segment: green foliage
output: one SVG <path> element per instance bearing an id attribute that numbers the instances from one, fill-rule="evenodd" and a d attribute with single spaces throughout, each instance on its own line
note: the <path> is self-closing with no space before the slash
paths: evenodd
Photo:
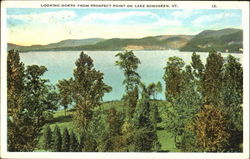
<path id="1" fill-rule="evenodd" d="M 115 65 L 120 67 L 124 72 L 125 80 L 124 79 L 123 83 L 125 86 L 127 92 L 130 91 L 132 91 L 135 87 L 136 86 L 140 83 L 140 77 L 138 73 L 136 71 L 138 67 L 138 64 L 140 64 L 140 60 L 136 57 L 132 51 L 127 51 L 123 53 L 120 53 L 116 54 L 116 57 L 119 57 L 119 59 L 120 60 L 116 61 Z"/>
<path id="2" fill-rule="evenodd" d="M 104 83 L 103 80 L 103 73 L 94 69 L 93 66 L 94 66 L 93 61 L 90 57 L 82 52 L 79 58 L 76 62 L 76 69 L 74 69 L 74 75 L 72 92 L 73 96 L 71 97 L 74 99 L 76 111 L 74 115 L 77 127 L 80 128 L 80 131 L 86 131 L 88 126 L 89 121 L 92 119 L 93 109 L 101 104 L 100 103 L 100 102 L 105 93 L 110 92 L 112 88 Z"/>
<path id="3" fill-rule="evenodd" d="M 132 91 L 128 91 L 123 97 L 122 99 L 124 102 L 124 106 L 128 106 L 124 109 L 126 110 L 126 116 L 129 118 L 127 119 L 132 119 L 132 118 L 134 114 L 137 102 L 139 98 L 139 94 L 138 90 L 139 92 L 137 85 Z"/>
<path id="4" fill-rule="evenodd" d="M 159 109 L 158 110 L 158 105 L 154 103 L 153 103 L 149 106 L 151 106 L 150 111 L 150 120 L 154 123 L 152 124 L 157 125 L 158 122 L 159 124 L 162 120 L 160 116 Z"/>
<path id="5" fill-rule="evenodd" d="M 211 51 L 210 53 L 209 51 L 209 56 L 207 57 L 207 61 L 205 66 L 204 75 L 202 83 L 202 92 L 204 100 L 204 102 L 208 104 L 212 104 L 216 106 L 221 106 L 222 104 L 222 99 L 221 94 L 222 90 L 223 72 L 222 73 L 223 68 L 223 65 L 224 61 L 220 53 L 214 52 L 216 51 Z"/>
<path id="6" fill-rule="evenodd" d="M 62 139 L 62 152 L 69 152 L 70 148 L 70 137 L 69 132 L 67 128 L 64 128 Z"/>
<path id="7" fill-rule="evenodd" d="M 45 125 L 47 126 L 45 127 L 43 135 L 44 135 L 44 148 L 45 150 L 49 150 L 52 149 L 53 142 L 52 133 L 51 129 L 49 125 Z"/>
<path id="8" fill-rule="evenodd" d="M 229 150 L 227 151 L 234 151 L 232 152 L 239 151 L 237 152 L 242 151 L 242 148 L 240 148 L 240 145 L 243 141 L 243 109 L 242 105 L 243 101 L 243 69 L 241 65 L 236 58 L 231 55 L 229 55 L 226 60 L 224 67 L 223 85 L 223 89 L 222 93 L 224 105 L 223 104 L 223 109 L 227 112 L 228 116 L 227 115 L 228 121 L 229 119 L 231 123 L 229 129 L 230 127 L 230 134 L 232 134 L 230 137 L 230 143 L 228 148 Z"/>
<path id="9" fill-rule="evenodd" d="M 25 144 L 23 140 L 26 136 L 26 132 L 20 130 L 21 127 L 25 126 L 25 123 L 22 122 L 22 118 L 24 107 L 24 100 L 23 96 L 24 92 L 24 65 L 20 60 L 19 53 L 13 50 L 12 50 L 8 52 L 7 63 L 7 93 L 8 115 L 8 151 L 24 151 L 28 149 Z"/>
<path id="10" fill-rule="evenodd" d="M 59 92 L 52 86 L 48 84 L 48 80 L 41 78 L 47 69 L 43 66 L 34 65 L 25 67 L 20 61 L 19 53 L 11 50 L 8 54 L 7 69 L 8 87 L 8 151 L 33 151 L 36 147 L 42 128 L 46 122 L 51 122 L 51 125 L 47 125 L 42 132 L 44 141 L 43 149 L 58 152 L 76 152 L 80 151 L 93 152 L 101 151 L 106 152 L 145 152 L 174 150 L 178 151 L 180 149 L 185 152 L 223 152 L 227 151 L 234 152 L 242 152 L 243 132 L 243 68 L 237 59 L 230 55 L 225 61 L 218 52 L 210 51 L 206 65 L 202 64 L 199 54 L 193 53 L 191 65 L 186 65 L 182 59 L 177 57 L 170 57 L 165 68 L 164 78 L 166 85 L 165 95 L 168 101 L 157 101 L 157 94 L 163 91 L 161 83 L 151 83 L 147 86 L 140 81 L 140 76 L 136 71 L 141 61 L 130 50 L 116 55 L 119 59 L 116 63 L 124 72 L 125 78 L 124 83 L 126 90 L 122 102 L 118 101 L 102 103 L 102 97 L 112 89 L 103 82 L 103 73 L 94 69 L 93 60 L 87 55 L 82 52 L 74 70 L 74 77 L 67 80 L 61 80 L 57 85 Z M 65 117 L 62 116 L 63 111 L 58 112 L 53 121 L 51 116 L 58 106 L 58 102 L 65 107 Z M 74 110 L 66 114 L 66 110 L 69 104 L 74 104 Z M 122 110 L 121 106 L 126 106 L 126 114 Z M 71 119 L 71 114 L 74 114 L 74 125 Z M 65 128 L 62 137 L 60 128 Z M 171 141 L 170 133 L 175 138 Z M 55 126 L 53 136 L 51 130 Z M 75 134 L 76 129 L 79 133 Z M 60 127 L 55 124 L 60 124 Z"/>
<path id="11" fill-rule="evenodd" d="M 84 152 L 97 152 L 98 144 L 96 140 L 95 141 L 95 136 L 89 133 L 84 135 L 86 136 L 84 137 L 85 139 Z"/>
<path id="12" fill-rule="evenodd" d="M 199 55 L 194 52 L 193 51 L 192 58 L 191 56 L 192 60 L 191 64 L 193 71 L 194 81 L 196 86 L 196 90 L 202 94 L 202 82 L 204 78 L 204 71 L 205 67 L 202 62 L 200 58 L 200 55 Z"/>
<path id="13" fill-rule="evenodd" d="M 204 66 L 200 58 L 200 55 L 199 55 L 194 52 L 193 51 L 192 58 L 191 56 L 192 60 L 191 65 L 194 70 L 193 71 L 194 76 L 197 78 L 201 78 L 203 74 L 204 68 Z"/>
<path id="14" fill-rule="evenodd" d="M 84 135 L 85 135 L 85 144 L 84 146 L 85 150 L 83 151 L 91 152 L 95 152 L 102 148 L 103 145 L 102 144 L 104 140 L 106 133 L 106 125 L 104 117 L 105 111 L 100 109 L 97 109 L 97 110 L 93 112 L 93 115 L 91 120 L 89 123 L 87 130 Z"/>
<path id="15" fill-rule="evenodd" d="M 154 100 L 155 99 L 157 98 L 157 94 L 162 92 L 162 86 L 159 80 L 157 83 L 150 83 L 147 88 L 148 90 L 148 92 L 151 98 L 152 96 Z"/>
<path id="16" fill-rule="evenodd" d="M 116 54 L 116 57 L 119 57 L 119 60 L 116 61 L 115 65 L 118 66 L 123 70 L 125 78 L 123 82 L 123 83 L 125 86 L 126 93 L 123 98 L 125 105 L 126 107 L 127 105 L 127 117 L 131 119 L 133 116 L 138 98 L 138 86 L 140 83 L 140 76 L 136 71 L 140 62 L 140 60 L 136 57 L 132 51 L 125 51 L 124 53 L 120 53 Z"/>
<path id="17" fill-rule="evenodd" d="M 53 132 L 53 141 L 54 139 L 53 147 L 53 151 L 56 152 L 61 152 L 62 148 L 62 138 L 60 128 L 56 125 Z"/>
<path id="18" fill-rule="evenodd" d="M 151 109 L 149 95 L 150 95 L 149 91 L 144 84 L 141 84 L 142 90 L 141 96 L 142 96 L 137 105 L 135 115 L 133 119 L 134 129 L 133 142 L 134 146 L 132 150 L 136 152 L 143 152 L 158 151 L 160 148 L 160 144 L 159 144 L 157 135 L 156 130 L 156 123 L 152 122 L 150 116 Z"/>
<path id="19" fill-rule="evenodd" d="M 182 152 L 200 152 L 202 151 L 200 147 L 198 145 L 196 139 L 196 135 L 195 131 L 193 127 L 193 123 L 190 122 L 189 124 L 188 122 L 185 128 L 182 137 L 181 135 L 181 140 L 179 146 Z"/>
<path id="20" fill-rule="evenodd" d="M 227 61 L 224 66 L 224 70 L 225 70 L 223 78 L 223 99 L 225 108 L 228 112 L 230 115 L 230 117 L 234 123 L 235 127 L 239 130 L 243 130 L 242 119 L 242 115 L 239 114 L 242 112 L 242 108 L 241 104 L 243 103 L 243 69 L 241 65 L 237 60 L 236 58 L 231 55 L 227 56 Z"/>
<path id="21" fill-rule="evenodd" d="M 24 65 L 20 61 L 19 53 L 13 50 L 8 53 L 7 63 L 7 67 L 8 75 L 7 73 L 8 101 L 8 151 L 33 151 L 35 148 L 43 126 L 44 125 L 49 112 L 51 112 L 57 109 L 57 94 L 52 87 L 47 84 L 47 80 L 43 79 L 42 80 L 42 76 L 47 69 L 43 66 L 39 66 L 35 65 L 29 66 L 25 69 Z"/>
<path id="22" fill-rule="evenodd" d="M 171 100 L 171 98 L 175 98 L 181 91 L 183 89 L 182 86 L 184 80 L 183 78 L 182 71 L 185 64 L 183 60 L 181 58 L 174 56 L 175 57 L 170 57 L 167 62 L 167 66 L 165 67 L 165 71 L 163 79 L 164 79 L 166 85 L 166 89 L 165 95 L 167 100 Z"/>
<path id="23" fill-rule="evenodd" d="M 78 148 L 79 153 L 80 152 L 83 152 L 84 150 L 85 143 L 85 139 L 83 134 L 81 134 L 80 137 Z"/>
<path id="24" fill-rule="evenodd" d="M 197 91 L 195 89 L 195 84 L 194 77 L 192 73 L 192 69 L 191 66 L 187 65 L 183 71 L 182 69 L 182 77 L 179 77 L 186 80 L 182 82 L 182 88 L 180 92 L 173 98 L 171 103 L 172 105 L 172 109 L 168 110 L 167 111 L 168 120 L 167 120 L 166 124 L 166 128 L 170 130 L 172 133 L 175 139 L 176 147 L 181 148 L 181 143 L 188 139 L 185 137 L 191 137 L 186 135 L 188 133 L 186 128 L 189 123 L 193 120 L 194 116 L 198 111 L 199 110 L 199 106 L 201 103 L 201 97 Z M 195 137 L 194 135 L 193 138 Z"/>
<path id="25" fill-rule="evenodd" d="M 73 99 L 72 98 L 71 90 L 73 82 L 73 79 L 71 78 L 68 80 L 60 80 L 57 85 L 58 89 L 59 87 L 60 104 L 61 105 L 64 107 L 65 113 L 65 117 L 66 115 L 66 111 L 68 107 L 68 105 L 72 103 Z"/>
<path id="26" fill-rule="evenodd" d="M 117 113 L 117 112 L 114 108 L 110 108 L 108 111 L 108 115 L 107 119 L 108 125 L 109 133 L 111 136 L 120 135 L 121 133 L 121 129 L 122 123 L 121 114 Z"/>
<path id="27" fill-rule="evenodd" d="M 70 138 L 70 147 L 69 148 L 70 152 L 77 152 L 79 149 L 79 147 L 78 144 L 79 146 L 77 138 L 74 132 L 75 131 L 71 131 Z"/>

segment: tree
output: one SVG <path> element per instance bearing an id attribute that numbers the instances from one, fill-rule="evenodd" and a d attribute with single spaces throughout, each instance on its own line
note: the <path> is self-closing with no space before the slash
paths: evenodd
<path id="1" fill-rule="evenodd" d="M 44 135 L 44 149 L 47 150 L 52 149 L 52 143 L 53 145 L 52 140 L 52 132 L 49 125 L 45 125 L 47 126 L 45 127 L 43 135 Z"/>
<path id="2" fill-rule="evenodd" d="M 60 128 L 56 125 L 53 132 L 53 141 L 54 139 L 53 147 L 53 151 L 56 152 L 61 152 L 62 148 L 61 150 L 62 146 L 61 148 L 62 144 L 62 139 L 61 135 Z"/>
<path id="3" fill-rule="evenodd" d="M 50 89 L 50 87 L 46 84 L 47 80 L 41 78 L 41 77 L 47 69 L 43 66 L 39 66 L 35 65 L 29 66 L 25 69 L 24 64 L 20 60 L 19 53 L 13 50 L 9 51 L 7 61 L 7 67 L 8 75 L 7 73 L 8 101 L 8 151 L 33 151 L 35 147 L 38 142 L 38 138 L 45 123 L 45 114 L 51 110 L 55 110 L 57 105 L 56 94 L 57 93 Z"/>
<path id="4" fill-rule="evenodd" d="M 105 110 L 101 109 L 102 108 L 97 108 L 93 113 L 92 118 L 88 125 L 87 131 L 84 134 L 85 141 L 84 147 L 84 151 L 90 152 L 94 152 L 103 150 L 103 144 L 106 133 L 106 128 L 107 126 L 104 114 L 105 114 Z"/>
<path id="5" fill-rule="evenodd" d="M 191 65 L 193 69 L 193 73 L 196 78 L 202 78 L 204 71 L 205 68 L 200 58 L 200 55 L 199 55 L 194 52 L 193 51 L 192 58 L 191 56 L 192 60 Z"/>
<path id="6" fill-rule="evenodd" d="M 150 116 L 150 104 L 149 91 L 145 85 L 141 83 L 142 90 L 141 94 L 141 98 L 138 103 L 136 107 L 136 111 L 135 115 L 133 119 L 134 128 L 134 132 L 133 141 L 134 147 L 133 151 L 140 152 L 158 151 L 160 148 L 160 144 L 159 144 L 156 132 L 156 123 L 152 122 Z"/>
<path id="7" fill-rule="evenodd" d="M 156 126 L 157 124 L 158 123 L 162 121 L 162 120 L 159 113 L 158 105 L 154 103 L 153 103 L 149 106 L 151 106 L 150 109 L 150 119 Z"/>
<path id="8" fill-rule="evenodd" d="M 85 139 L 83 134 L 81 134 L 80 137 L 79 145 L 78 146 L 78 150 L 79 152 L 83 152 L 84 151 L 85 143 Z"/>
<path id="9" fill-rule="evenodd" d="M 226 125 L 228 124 L 228 120 L 226 120 L 225 115 L 220 109 L 215 107 L 212 105 L 204 105 L 201 110 L 197 115 L 197 118 L 195 124 L 195 128 L 197 136 L 197 142 L 198 144 L 204 152 L 221 152 L 225 151 L 227 146 L 230 135 L 228 132 Z"/>
<path id="10" fill-rule="evenodd" d="M 107 123 L 108 127 L 107 128 L 107 132 L 105 137 L 104 137 L 105 143 L 104 148 L 105 146 L 105 151 L 110 151 L 108 152 L 117 151 L 115 150 L 119 151 L 120 144 L 121 129 L 123 122 L 121 117 L 121 113 L 118 113 L 115 108 L 111 108 L 108 110 Z"/>
<path id="11" fill-rule="evenodd" d="M 211 51 L 208 56 L 207 59 L 206 66 L 205 64 L 204 77 L 202 83 L 202 92 L 204 100 L 205 103 L 214 105 L 215 106 L 221 106 L 222 104 L 222 99 L 221 95 L 222 89 L 223 74 L 222 69 L 223 71 L 223 65 L 224 61 L 220 53 L 214 52 L 216 51 Z"/>
<path id="12" fill-rule="evenodd" d="M 70 152 L 77 152 L 78 150 L 78 141 L 76 136 L 74 132 L 75 131 L 71 131 L 70 138 Z"/>
<path id="13" fill-rule="evenodd" d="M 26 139 L 26 142 L 29 142 L 32 146 L 30 147 L 35 147 L 38 142 L 38 138 L 46 120 L 46 112 L 57 109 L 57 94 L 54 90 L 53 92 L 49 89 L 53 88 L 51 87 L 47 84 L 48 80 L 42 78 L 43 74 L 47 71 L 47 68 L 43 66 L 33 65 L 27 67 L 25 71 L 25 90 L 24 88 L 25 94 L 25 102 L 24 100 L 25 108 L 25 112 L 23 116 L 26 123 L 29 127 L 29 138 Z"/>
<path id="14" fill-rule="evenodd" d="M 197 83 L 193 74 L 196 70 L 193 71 L 191 65 L 186 65 L 184 70 L 184 64 L 183 60 L 177 57 L 170 57 L 166 67 L 165 74 L 164 78 L 166 83 L 166 94 L 169 98 L 170 103 L 170 107 L 166 111 L 167 117 L 166 128 L 170 130 L 175 140 L 176 147 L 180 149 L 184 140 L 188 140 L 191 142 L 192 138 L 195 139 L 195 136 L 190 136 L 189 130 L 186 128 L 189 123 L 193 122 L 194 116 L 199 110 L 199 106 L 201 103 L 201 95 L 197 91 Z"/>
<path id="15" fill-rule="evenodd" d="M 160 81 L 159 80 L 156 84 L 156 97 L 157 95 L 158 94 L 162 93 L 162 85 Z"/>
<path id="16" fill-rule="evenodd" d="M 112 88 L 104 83 L 103 80 L 103 73 L 94 69 L 93 66 L 94 68 L 93 60 L 87 55 L 82 52 L 81 53 L 79 58 L 76 62 L 76 67 L 74 70 L 74 78 L 72 81 L 72 97 L 75 103 L 76 112 L 74 113 L 74 117 L 76 125 L 79 129 L 79 130 L 83 132 L 87 131 L 88 124 L 91 119 L 92 119 L 93 111 L 94 108 L 100 105 L 101 100 L 105 93 L 110 92 Z"/>
<path id="17" fill-rule="evenodd" d="M 25 100 L 25 104 L 27 111 L 28 111 L 32 121 L 34 121 L 33 125 L 38 129 L 41 129 L 44 124 L 45 119 L 44 118 L 43 114 L 47 109 L 47 105 L 46 107 L 47 101 L 49 105 L 51 103 L 45 99 L 46 97 L 45 96 L 48 92 L 46 85 L 47 84 L 45 83 L 49 81 L 40 77 L 47 71 L 47 68 L 43 66 L 31 65 L 33 66 L 27 66 L 27 69 L 25 70 L 26 76 L 27 77 L 25 83 L 25 91 L 26 95 L 29 100 Z"/>
<path id="18" fill-rule="evenodd" d="M 66 117 L 66 112 L 69 104 L 71 104 L 73 100 L 72 97 L 71 91 L 73 80 L 71 77 L 69 80 L 60 80 L 57 85 L 57 86 L 59 89 L 60 100 L 60 104 L 63 105 L 65 111 L 65 115 Z"/>
<path id="19" fill-rule="evenodd" d="M 23 96 L 24 92 L 24 77 L 25 79 L 24 70 L 24 65 L 20 60 L 19 53 L 16 51 L 12 50 L 8 52 L 7 63 L 7 100 L 8 108 L 7 106 L 8 112 L 8 151 L 23 151 L 29 149 L 24 145 L 26 145 L 23 140 L 24 137 L 25 139 L 26 133 L 22 131 L 20 131 L 20 128 L 25 126 L 25 123 L 22 122 L 22 116 L 24 108 L 24 100 Z"/>
<path id="20" fill-rule="evenodd" d="M 64 128 L 62 139 L 62 152 L 69 152 L 70 148 L 70 136 L 67 128 Z"/>
<path id="21" fill-rule="evenodd" d="M 8 101 L 8 116 L 14 119 L 15 121 L 17 118 L 18 114 L 22 112 L 23 104 L 23 100 L 19 99 L 23 94 L 24 86 L 24 80 L 25 76 L 24 71 L 24 64 L 20 61 L 20 57 L 18 51 L 11 50 L 8 52 L 7 63 L 7 81 L 8 95 L 7 93 Z"/>
<path id="22" fill-rule="evenodd" d="M 118 66 L 123 70 L 125 78 L 123 82 L 124 86 L 125 84 L 125 89 L 126 93 L 123 97 L 124 102 L 127 107 L 127 116 L 128 118 L 132 118 L 134 113 L 137 101 L 139 97 L 138 96 L 138 86 L 140 83 L 140 76 L 136 71 L 140 62 L 140 60 L 136 57 L 132 51 L 125 51 L 124 53 L 120 53 L 116 54 L 116 57 L 119 57 L 119 60 L 116 61 L 115 65 Z"/>
<path id="23" fill-rule="evenodd" d="M 231 134 L 230 138 L 229 151 L 242 151 L 242 150 L 239 145 L 243 143 L 243 106 L 242 108 L 243 100 L 243 69 L 240 63 L 236 58 L 231 55 L 229 55 L 226 60 L 226 62 L 224 66 L 223 83 L 223 89 L 222 93 L 223 99 L 223 109 L 227 112 L 228 116 L 227 117 L 231 124 L 228 125 L 230 129 L 230 134 Z"/>
<path id="24" fill-rule="evenodd" d="M 119 59 L 120 60 L 116 61 L 115 65 L 120 67 L 124 72 L 125 79 L 123 82 L 123 83 L 125 86 L 126 92 L 128 92 L 133 91 L 135 87 L 139 85 L 140 81 L 140 77 L 138 73 L 136 71 L 138 67 L 138 64 L 140 64 L 140 60 L 136 57 L 132 51 L 125 51 L 124 53 L 120 53 L 116 54 L 116 57 L 119 57 Z"/>
<path id="25" fill-rule="evenodd" d="M 175 57 L 170 57 L 167 62 L 167 66 L 165 68 L 165 73 L 163 79 L 165 80 L 166 88 L 165 95 L 168 100 L 171 100 L 171 98 L 175 98 L 181 91 L 183 87 L 182 87 L 184 79 L 183 78 L 182 71 L 185 64 L 183 60 L 181 58 L 174 56 Z"/>

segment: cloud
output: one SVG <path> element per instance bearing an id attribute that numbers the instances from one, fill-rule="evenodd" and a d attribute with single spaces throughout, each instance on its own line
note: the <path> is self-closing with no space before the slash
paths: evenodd
<path id="1" fill-rule="evenodd" d="M 122 20 L 129 19 L 134 19 L 135 22 L 136 20 L 136 16 L 138 19 L 138 17 L 150 20 L 150 25 L 155 26 L 165 26 L 163 25 L 170 26 L 179 26 L 182 24 L 181 21 L 175 20 L 170 20 L 166 18 L 161 17 L 158 15 L 154 13 L 150 12 L 128 11 L 130 12 L 126 12 L 108 13 L 91 13 L 81 18 L 81 22 L 85 23 L 86 24 L 90 24 L 102 21 L 106 21 L 109 23 L 121 22 Z M 125 26 L 125 24 L 126 22 L 123 21 Z"/>
<path id="2" fill-rule="evenodd" d="M 158 18 L 157 22 L 156 22 L 151 25 L 158 26 L 181 26 L 182 25 L 181 21 L 177 20 L 171 20 L 164 18 Z"/>
<path id="3" fill-rule="evenodd" d="M 190 10 L 186 9 L 181 11 L 176 11 L 170 14 L 175 18 L 179 18 L 182 19 L 183 17 L 183 19 L 186 18 L 187 18 L 195 14 L 200 13 L 196 10 Z"/>
<path id="4" fill-rule="evenodd" d="M 40 24 L 41 23 L 45 23 L 61 21 L 68 20 L 73 18 L 77 16 L 76 15 L 73 11 L 57 11 L 59 12 L 55 12 L 37 13 L 28 14 L 12 15 L 8 15 L 7 17 L 8 19 L 24 21 L 22 22 L 26 23 L 36 23 Z"/>
<path id="5" fill-rule="evenodd" d="M 122 20 L 126 18 L 135 17 L 143 17 L 156 18 L 157 16 L 156 14 L 149 12 L 129 11 L 131 12 L 125 12 L 109 13 L 91 13 L 81 18 L 81 21 L 85 23 L 89 23 L 99 21 L 109 21 L 113 22 Z"/>
<path id="6" fill-rule="evenodd" d="M 216 21 L 221 20 L 221 19 L 235 16 L 237 15 L 233 13 L 217 13 L 219 14 L 205 15 L 201 16 L 192 21 L 192 24 L 195 26 L 200 26 L 205 23 Z"/>

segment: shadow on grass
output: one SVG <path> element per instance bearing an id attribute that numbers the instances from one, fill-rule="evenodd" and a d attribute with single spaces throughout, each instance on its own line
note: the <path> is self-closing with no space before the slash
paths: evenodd
<path id="1" fill-rule="evenodd" d="M 171 152 L 168 150 L 159 150 L 161 151 L 156 151 L 159 152 Z"/>
<path id="2" fill-rule="evenodd" d="M 71 122 L 72 120 L 72 115 L 69 115 L 65 116 L 59 116 L 49 121 L 47 122 L 51 124 L 58 122 L 61 123 L 67 122 Z"/>
<path id="3" fill-rule="evenodd" d="M 164 127 L 158 127 L 160 126 L 156 127 L 157 130 L 165 130 Z"/>

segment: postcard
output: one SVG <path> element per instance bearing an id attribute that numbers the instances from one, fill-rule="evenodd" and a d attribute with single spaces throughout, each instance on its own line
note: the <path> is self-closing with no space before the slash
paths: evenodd
<path id="1" fill-rule="evenodd" d="M 235 158 L 244 159 L 249 158 L 249 24 L 249 2 L 207 2 L 191 1 L 185 2 L 169 1 L 12 1 L 3 1 L 1 11 L 1 158 L 143 158 L 148 159 L 157 158 Z"/>

